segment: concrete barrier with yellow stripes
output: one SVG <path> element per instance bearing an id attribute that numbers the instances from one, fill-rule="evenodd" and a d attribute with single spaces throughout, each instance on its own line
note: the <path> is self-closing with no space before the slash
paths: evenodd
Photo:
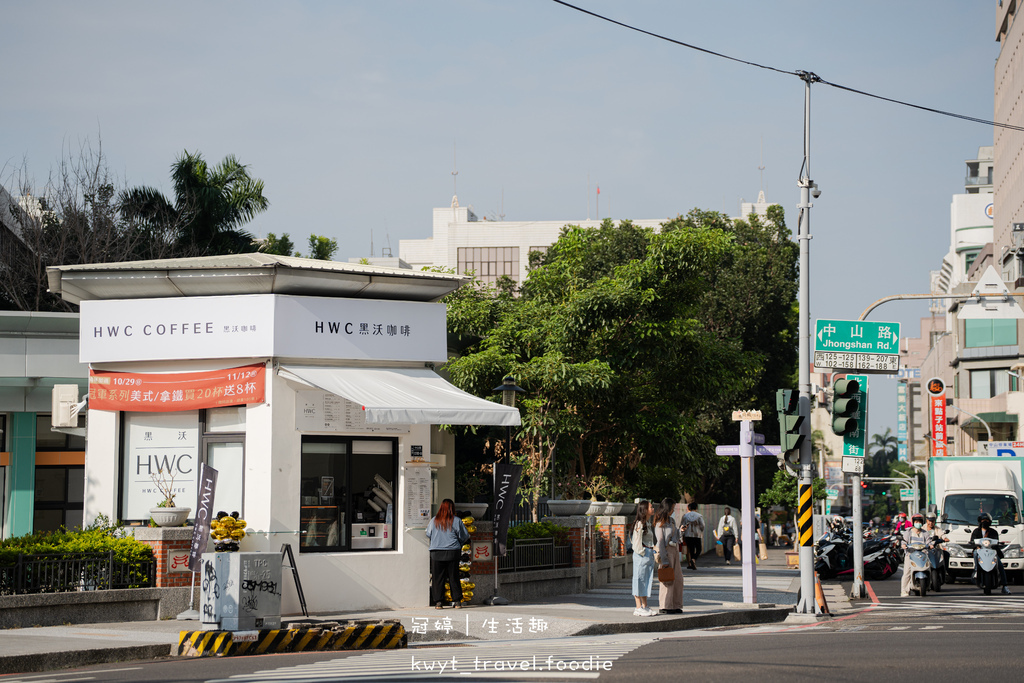
<path id="1" fill-rule="evenodd" d="M 180 631 L 177 655 L 193 657 L 247 655 L 255 654 L 365 649 L 394 649 L 408 647 L 408 635 L 399 620 L 366 620 L 342 622 L 329 625 L 325 624 L 313 627 L 278 629 L 266 629 L 255 631 Z"/>

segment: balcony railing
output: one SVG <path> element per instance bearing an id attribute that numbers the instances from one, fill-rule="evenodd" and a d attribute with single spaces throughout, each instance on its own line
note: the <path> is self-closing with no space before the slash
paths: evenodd
<path id="1" fill-rule="evenodd" d="M 0 567 L 0 595 L 67 592 L 145 587 L 155 587 L 155 560 L 124 562 L 116 560 L 112 551 L 107 553 L 47 554 L 19 554 L 14 564 Z"/>

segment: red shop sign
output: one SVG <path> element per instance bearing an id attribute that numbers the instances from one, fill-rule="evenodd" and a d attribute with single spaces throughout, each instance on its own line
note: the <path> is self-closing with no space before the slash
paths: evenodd
<path id="1" fill-rule="evenodd" d="M 89 408 L 97 410 L 143 412 L 172 412 L 265 402 L 265 365 L 261 363 L 228 369 L 202 372 L 155 374 L 90 370 L 89 387 Z"/>

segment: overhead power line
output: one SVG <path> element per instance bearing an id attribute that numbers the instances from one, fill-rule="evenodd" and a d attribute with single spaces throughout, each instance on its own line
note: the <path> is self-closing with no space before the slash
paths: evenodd
<path id="1" fill-rule="evenodd" d="M 625 23 L 561 0 L 552 0 L 553 2 L 612 24 L 661 40 L 683 47 L 728 60 L 783 74 L 796 76 L 806 81 L 816 82 L 855 94 L 945 116 L 1010 130 L 1024 132 L 1024 127 L 965 115 L 916 104 L 871 93 L 825 80 L 810 72 L 795 70 L 787 70 L 731 56 L 678 40 Z"/>

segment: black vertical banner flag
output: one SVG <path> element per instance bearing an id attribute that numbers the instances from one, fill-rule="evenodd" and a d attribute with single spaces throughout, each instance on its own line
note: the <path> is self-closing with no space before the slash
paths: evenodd
<path id="1" fill-rule="evenodd" d="M 522 472 L 522 466 L 495 462 L 494 467 L 494 499 L 493 520 L 495 552 L 497 556 L 504 556 L 506 552 L 507 535 L 509 524 L 516 502 L 516 494 Z"/>
<path id="2" fill-rule="evenodd" d="M 201 570 L 201 556 L 206 549 L 210 534 L 210 525 L 212 517 L 215 491 L 218 474 L 217 470 L 201 462 L 200 469 L 196 512 L 194 518 L 195 523 L 189 558 L 189 569 L 194 572 Z"/>

